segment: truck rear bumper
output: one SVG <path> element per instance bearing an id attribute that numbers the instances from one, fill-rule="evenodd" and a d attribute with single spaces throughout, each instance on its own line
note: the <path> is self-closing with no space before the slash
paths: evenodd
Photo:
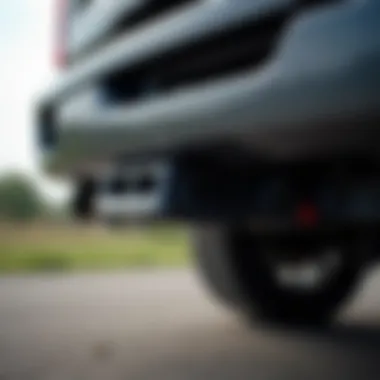
<path id="1" fill-rule="evenodd" d="M 112 61 L 87 62 L 67 74 L 40 104 L 38 132 L 43 159 L 48 170 L 54 173 L 72 173 L 78 171 L 91 171 L 97 163 L 106 162 L 121 155 L 137 155 L 180 150 L 187 147 L 218 142 L 228 142 L 245 148 L 256 154 L 277 157 L 301 157 L 312 154 L 325 154 L 330 150 L 348 149 L 377 151 L 380 135 L 377 125 L 380 120 L 380 4 L 376 1 L 359 2 L 348 1 L 342 4 L 304 13 L 293 20 L 277 47 L 276 51 L 262 67 L 215 81 L 187 87 L 146 100 L 122 104 L 111 104 L 104 100 L 98 85 L 99 77 L 116 68 Z M 118 52 L 108 49 L 107 55 Z M 123 44 L 113 47 L 122 50 Z M 130 44 L 124 47 L 127 53 Z"/>

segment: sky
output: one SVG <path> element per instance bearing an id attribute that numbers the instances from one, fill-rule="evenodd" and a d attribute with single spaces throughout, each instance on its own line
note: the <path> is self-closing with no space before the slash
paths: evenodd
<path id="1" fill-rule="evenodd" d="M 54 18 L 54 4 L 57 0 L 0 0 L 0 175 L 14 170 L 28 173 L 37 183 L 44 193 L 54 198 L 64 197 L 67 191 L 66 186 L 51 181 L 44 176 L 39 169 L 37 156 L 34 141 L 34 105 L 39 96 L 51 83 L 57 74 L 54 68 L 52 56 L 54 30 L 53 26 Z"/>

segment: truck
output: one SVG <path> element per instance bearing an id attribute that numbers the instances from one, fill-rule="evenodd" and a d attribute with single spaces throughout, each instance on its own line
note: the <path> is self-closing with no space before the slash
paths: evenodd
<path id="1" fill-rule="evenodd" d="M 39 99 L 36 114 L 36 135 L 42 168 L 51 175 L 70 180 L 75 186 L 73 209 L 79 218 L 115 223 L 175 221 L 188 224 L 192 232 L 195 262 L 205 281 L 221 301 L 248 317 L 271 323 L 315 324 L 333 320 L 360 282 L 366 269 L 376 261 L 379 242 L 380 202 L 379 122 L 380 118 L 380 2 L 376 0 L 58 0 L 57 5 L 57 32 L 55 57 L 60 69 L 59 79 Z"/>

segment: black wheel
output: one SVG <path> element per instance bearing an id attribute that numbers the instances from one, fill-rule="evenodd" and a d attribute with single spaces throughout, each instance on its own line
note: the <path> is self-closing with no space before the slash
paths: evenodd
<path id="1" fill-rule="evenodd" d="M 222 302 L 230 306 L 240 306 L 242 302 L 241 295 L 242 294 L 239 280 L 231 261 L 231 253 L 227 251 L 228 247 L 227 240 L 227 231 L 217 226 L 204 225 L 193 230 L 193 235 L 195 263 L 201 278 L 212 294 Z"/>
<path id="2" fill-rule="evenodd" d="M 359 239 L 353 235 L 333 233 L 329 234 L 304 233 L 266 238 L 260 237 L 242 229 L 237 230 L 216 228 L 208 229 L 203 227 L 197 231 L 196 235 L 198 243 L 196 257 L 203 277 L 218 296 L 230 304 L 236 305 L 248 315 L 268 322 L 306 324 L 325 323 L 331 320 L 356 285 L 365 262 Z"/>

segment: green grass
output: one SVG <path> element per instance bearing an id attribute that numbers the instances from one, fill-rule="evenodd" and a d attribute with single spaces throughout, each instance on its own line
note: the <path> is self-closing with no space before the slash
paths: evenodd
<path id="1" fill-rule="evenodd" d="M 175 227 L 151 227 L 139 229 L 125 229 L 112 232 L 97 228 L 86 228 L 78 226 L 64 227 L 38 226 L 29 227 L 13 226 L 2 226 L 0 230 L 0 273 L 26 272 L 55 271 L 72 271 L 105 270 L 131 268 L 180 267 L 187 265 L 189 258 L 188 253 L 189 249 L 187 232 L 182 229 Z"/>

